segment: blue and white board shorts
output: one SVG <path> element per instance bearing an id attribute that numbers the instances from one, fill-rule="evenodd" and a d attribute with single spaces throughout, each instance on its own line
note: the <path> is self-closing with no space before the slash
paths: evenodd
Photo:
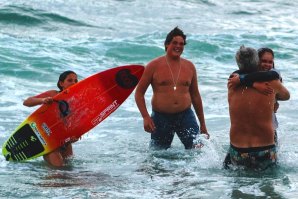
<path id="1" fill-rule="evenodd" d="M 193 148 L 194 142 L 199 132 L 199 126 L 196 119 L 195 115 L 191 108 L 189 108 L 184 111 L 177 113 L 172 114 L 156 112 L 157 111 L 152 111 L 151 117 L 155 124 L 156 129 L 151 135 L 150 148 L 157 149 L 166 149 L 170 147 L 174 137 L 175 133 L 176 133 L 181 141 L 185 145 L 185 149 L 189 149 Z"/>

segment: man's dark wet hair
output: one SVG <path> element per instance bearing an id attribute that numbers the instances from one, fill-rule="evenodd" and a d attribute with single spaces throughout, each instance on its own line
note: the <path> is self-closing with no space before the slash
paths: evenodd
<path id="1" fill-rule="evenodd" d="M 61 92 L 63 89 L 60 85 L 60 80 L 62 82 L 66 79 L 69 74 L 75 74 L 76 76 L 76 73 L 70 70 L 66 71 L 64 71 L 64 72 L 60 74 L 57 84 L 57 86 L 60 90 Z"/>
<path id="2" fill-rule="evenodd" d="M 175 36 L 181 36 L 184 40 L 184 45 L 186 45 L 186 36 L 181 29 L 178 28 L 178 26 L 176 27 L 168 33 L 167 37 L 166 38 L 164 43 L 165 47 L 165 52 L 167 49 L 166 45 L 170 44 L 170 43 Z"/>
<path id="3" fill-rule="evenodd" d="M 272 55 L 274 59 L 274 54 L 273 50 L 267 47 L 262 47 L 264 48 L 259 48 L 258 51 L 258 55 L 260 60 L 261 58 L 266 52 L 272 54 Z M 274 61 L 273 63 L 273 69 L 274 67 Z"/>

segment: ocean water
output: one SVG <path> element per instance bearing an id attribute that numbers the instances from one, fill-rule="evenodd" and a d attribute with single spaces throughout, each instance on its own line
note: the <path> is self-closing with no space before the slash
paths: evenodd
<path id="1" fill-rule="evenodd" d="M 162 0 L 107 0 L 103 1 L 63 0 L 47 0 L 43 1 L 23 0 L 8 1 L 0 0 L 0 140 L 1 146 L 18 125 L 38 107 L 29 108 L 22 105 L 23 100 L 27 97 L 55 87 L 59 73 L 67 69 L 77 71 L 80 80 L 93 74 L 119 65 L 134 64 L 146 65 L 151 59 L 164 54 L 163 43 L 167 33 L 177 25 L 187 34 L 187 44 L 183 56 L 191 61 L 196 65 L 200 90 L 203 101 L 206 122 L 211 138 L 204 141 L 205 146 L 200 150 L 185 150 L 176 136 L 172 148 L 166 151 L 153 152 L 147 149 L 151 134 L 143 132 L 143 123 L 132 94 L 117 111 L 73 145 L 75 156 L 65 169 L 54 169 L 47 166 L 41 157 L 24 163 L 14 163 L 5 161 L 4 157 L 0 155 L 0 198 L 153 198 L 223 198 L 298 198 L 298 173 L 297 102 L 298 25 L 297 2 L 290 0 L 270 0 L 266 1 L 256 0 Z M 241 44 L 256 48 L 267 46 L 275 51 L 275 65 L 281 72 L 284 83 L 291 93 L 291 100 L 281 103 L 277 115 L 280 125 L 278 132 L 279 140 L 279 164 L 277 168 L 263 172 L 255 172 L 244 170 L 223 170 L 222 165 L 229 143 L 229 120 L 226 83 L 229 74 L 237 68 L 234 58 L 235 53 Z M 152 91 L 150 88 L 146 95 L 149 111 Z"/>

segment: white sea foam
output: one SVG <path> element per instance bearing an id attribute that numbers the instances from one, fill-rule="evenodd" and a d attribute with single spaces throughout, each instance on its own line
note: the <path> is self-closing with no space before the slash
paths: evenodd
<path id="1" fill-rule="evenodd" d="M 50 89 L 57 89 L 56 84 L 60 73 L 65 70 L 75 70 L 81 79 L 116 66 L 136 63 L 146 65 L 151 59 L 165 54 L 163 43 L 167 33 L 177 25 L 187 34 L 187 43 L 183 55 L 196 65 L 200 92 L 202 97 L 207 127 L 211 137 L 201 150 L 186 151 L 176 135 L 170 150 L 153 153 L 148 150 L 150 134 L 144 131 L 142 118 L 135 104 L 133 94 L 112 114 L 73 145 L 75 155 L 71 162 L 72 166 L 63 170 L 54 170 L 46 166 L 41 157 L 26 163 L 15 163 L 5 162 L 3 155 L 0 160 L 1 198 L 79 198 L 90 197 L 119 198 L 228 198 L 239 196 L 243 198 L 256 197 L 279 198 L 294 198 L 297 193 L 297 139 L 297 80 L 298 40 L 297 1 L 220 1 L 210 0 L 198 1 L 194 0 L 162 1 L 153 0 L 143 1 L 139 0 L 119 1 L 112 0 L 102 1 L 62 0 L 46 1 L 39 3 L 33 0 L 19 0 L 0 2 L 0 140 L 2 144 L 18 125 L 38 107 L 27 108 L 22 105 L 23 100 L 28 97 Z M 229 144 L 229 122 L 227 95 L 227 78 L 237 67 L 235 61 L 235 53 L 241 44 L 257 48 L 267 46 L 274 49 L 276 67 L 281 71 L 284 84 L 291 92 L 291 101 L 281 102 L 277 115 L 280 125 L 278 132 L 280 143 L 280 165 L 277 170 L 277 175 L 273 174 L 264 177 L 263 173 L 251 174 L 244 171 L 227 171 L 222 169 L 222 162 Z M 152 87 L 149 87 L 145 96 L 148 111 L 151 112 Z M 52 174 L 63 174 L 61 178 L 47 179 Z"/>

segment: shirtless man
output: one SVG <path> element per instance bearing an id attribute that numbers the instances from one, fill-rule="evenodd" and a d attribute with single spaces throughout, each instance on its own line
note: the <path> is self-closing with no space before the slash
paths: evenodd
<path id="1" fill-rule="evenodd" d="M 271 94 L 265 95 L 252 88 L 244 86 L 230 87 L 228 89 L 228 99 L 231 124 L 230 133 L 230 146 L 229 150 L 230 156 L 230 162 L 234 165 L 242 165 L 250 168 L 259 169 L 264 169 L 276 163 L 277 159 L 276 148 L 274 138 L 274 129 L 272 123 L 272 113 L 274 108 L 275 98 L 276 94 L 280 100 L 288 100 L 290 97 L 288 90 L 282 85 L 279 79 L 275 80 L 269 81 L 270 86 L 272 87 L 274 92 Z M 241 46 L 236 55 L 236 60 L 241 72 L 246 73 L 257 72 L 259 60 L 257 50 L 250 48 Z"/>
<path id="2" fill-rule="evenodd" d="M 205 123 L 202 102 L 198 87 L 197 74 L 195 67 L 193 63 L 181 57 L 186 43 L 186 36 L 177 26 L 168 34 L 164 43 L 165 47 L 166 55 L 157 58 L 151 61 L 146 67 L 143 75 L 139 83 L 135 93 L 135 97 L 136 103 L 143 118 L 144 126 L 144 130 L 149 133 L 151 133 L 151 138 L 150 147 L 157 149 L 165 149 L 170 148 L 175 132 L 187 150 L 196 147 L 194 141 L 199 132 L 206 134 L 209 137 Z M 152 102 L 152 115 L 150 116 L 147 110 L 144 95 L 150 84 L 153 90 Z M 191 108 L 192 104 L 200 123 L 200 129 L 197 123 L 196 118 Z"/>

